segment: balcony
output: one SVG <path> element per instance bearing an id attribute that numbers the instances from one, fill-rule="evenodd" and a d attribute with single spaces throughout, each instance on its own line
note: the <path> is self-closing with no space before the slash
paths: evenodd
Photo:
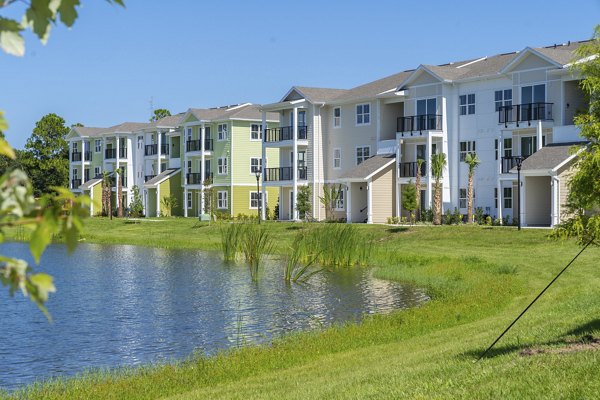
<path id="1" fill-rule="evenodd" d="M 201 145 L 201 140 L 199 139 L 197 140 L 188 140 L 186 143 L 186 152 L 191 152 L 200 151 L 202 150 Z M 204 147 L 204 151 L 213 151 L 213 139 L 205 139 Z"/>
<path id="2" fill-rule="evenodd" d="M 292 167 L 280 167 L 278 168 L 266 168 L 264 176 L 262 180 L 266 182 L 289 181 L 293 180 L 293 172 Z M 297 180 L 307 180 L 307 167 L 298 167 L 297 174 Z"/>
<path id="3" fill-rule="evenodd" d="M 417 162 L 405 162 L 399 164 L 399 177 L 408 177 L 408 178 L 417 176 L 418 166 Z M 427 166 L 426 162 L 422 162 L 420 170 L 420 176 L 426 176 Z"/>
<path id="4" fill-rule="evenodd" d="M 288 127 L 273 128 L 264 130 L 264 142 L 271 143 L 292 140 L 294 139 L 294 126 L 286 126 Z M 307 140 L 308 126 L 298 126 L 298 140 Z"/>
<path id="5" fill-rule="evenodd" d="M 506 128 L 509 123 L 516 123 L 517 128 L 520 122 L 526 122 L 530 125 L 531 121 L 536 121 L 540 120 L 545 121 L 549 121 L 553 120 L 552 109 L 553 103 L 544 103 L 539 102 L 535 103 L 530 103 L 505 106 L 501 106 L 499 109 L 499 124 L 504 124 Z"/>
<path id="6" fill-rule="evenodd" d="M 82 158 L 82 154 L 81 152 L 73 151 L 71 154 L 71 161 L 74 162 L 80 162 Z"/>
<path id="7" fill-rule="evenodd" d="M 213 173 L 211 172 L 206 172 L 205 174 L 205 178 L 206 179 L 202 180 L 202 174 L 200 173 L 187 173 L 186 176 L 186 180 L 188 185 L 199 185 L 203 184 L 204 181 L 208 181 L 208 184 L 212 183 L 213 179 Z"/>
<path id="8" fill-rule="evenodd" d="M 528 156 L 510 156 L 506 157 L 501 157 L 501 173 L 505 174 L 510 172 L 513 168 L 517 166 L 517 159 L 521 158 L 521 160 L 525 160 Z"/>
<path id="9" fill-rule="evenodd" d="M 116 149 L 112 148 L 108 148 L 110 149 L 105 149 L 105 159 L 116 159 Z"/>
<path id="10" fill-rule="evenodd" d="M 158 153 L 158 144 L 153 144 L 149 145 L 145 145 L 145 156 L 150 156 L 157 155 Z M 160 149 L 161 156 L 162 155 L 168 155 L 169 153 L 169 145 L 167 144 L 161 144 Z"/>
<path id="11" fill-rule="evenodd" d="M 82 180 L 80 179 L 74 178 L 76 179 L 72 179 L 71 186 L 72 189 L 76 189 L 80 187 L 82 183 Z"/>
<path id="12" fill-rule="evenodd" d="M 397 118 L 397 132 L 402 133 L 406 133 L 419 132 L 433 130 L 442 131 L 442 115 L 428 114 L 411 116 L 401 117 Z"/>

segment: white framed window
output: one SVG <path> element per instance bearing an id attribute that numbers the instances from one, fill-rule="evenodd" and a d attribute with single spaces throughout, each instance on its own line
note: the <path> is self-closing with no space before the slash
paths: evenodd
<path id="1" fill-rule="evenodd" d="M 495 156 L 495 160 L 498 160 L 498 139 L 494 139 L 494 144 Z"/>
<path id="2" fill-rule="evenodd" d="M 466 208 L 467 206 L 467 189 L 465 188 L 460 188 L 459 191 L 459 208 Z"/>
<path id="3" fill-rule="evenodd" d="M 249 208 L 252 209 L 258 209 L 260 205 L 261 207 L 262 201 L 262 192 L 251 191 L 250 194 L 250 201 Z M 266 200 L 268 201 L 268 194 L 267 192 Z"/>
<path id="4" fill-rule="evenodd" d="M 256 173 L 257 172 L 262 172 L 262 158 L 251 157 L 250 160 L 250 174 L 252 175 Z"/>
<path id="5" fill-rule="evenodd" d="M 94 143 L 95 143 L 95 152 L 98 153 L 102 151 L 102 140 L 100 139 L 96 139 Z"/>
<path id="6" fill-rule="evenodd" d="M 262 125 L 260 124 L 251 124 L 251 128 L 250 130 L 251 134 L 250 136 L 250 140 L 262 140 Z"/>
<path id="7" fill-rule="evenodd" d="M 73 179 L 77 179 L 78 177 L 78 169 L 74 168 L 73 171 Z"/>
<path id="8" fill-rule="evenodd" d="M 191 128 L 187 128 L 187 141 L 191 141 L 192 139 L 192 128 L 190 127 Z"/>
<path id="9" fill-rule="evenodd" d="M 546 91 L 545 84 L 536 84 L 538 85 L 524 86 L 521 87 L 521 104 L 542 103 L 546 102 Z"/>
<path id="10" fill-rule="evenodd" d="M 497 210 L 498 206 L 498 189 L 496 186 L 494 189 L 494 202 L 495 206 L 494 206 Z"/>
<path id="11" fill-rule="evenodd" d="M 337 211 L 343 211 L 345 208 L 345 191 L 346 190 L 342 189 L 338 192 L 338 197 L 334 202 L 334 209 Z"/>
<path id="12" fill-rule="evenodd" d="M 500 107 L 505 106 L 511 106 L 512 104 L 512 89 L 506 89 L 504 90 L 499 90 L 495 91 L 495 110 L 496 112 L 500 110 Z"/>
<path id="13" fill-rule="evenodd" d="M 475 114 L 475 94 L 468 94 L 464 95 L 460 95 L 459 98 L 459 107 L 460 115 L 470 115 Z"/>
<path id="14" fill-rule="evenodd" d="M 101 175 L 102 171 L 100 166 L 96 166 L 95 168 L 94 166 L 94 176 L 97 177 Z"/>
<path id="15" fill-rule="evenodd" d="M 367 159 L 370 158 L 370 146 L 361 146 L 356 148 L 356 165 L 360 164 Z"/>
<path id="16" fill-rule="evenodd" d="M 187 173 L 192 173 L 192 162 L 193 161 L 189 160 L 187 162 Z M 153 168 L 154 170 L 154 167 Z"/>
<path id="17" fill-rule="evenodd" d="M 218 124 L 217 128 L 218 132 L 218 137 L 216 138 L 220 141 L 224 141 L 228 139 L 228 128 L 227 124 Z"/>
<path id="18" fill-rule="evenodd" d="M 333 168 L 336 169 L 340 169 L 341 167 L 341 149 L 339 148 L 334 148 L 333 151 Z"/>
<path id="19" fill-rule="evenodd" d="M 228 159 L 225 157 L 219 157 L 217 161 L 217 174 L 222 175 L 227 175 L 228 173 Z"/>
<path id="20" fill-rule="evenodd" d="M 512 138 L 505 138 L 503 141 L 504 158 L 505 157 L 511 157 L 512 155 Z"/>
<path id="21" fill-rule="evenodd" d="M 228 192 L 226 191 L 218 191 L 217 194 L 217 208 L 220 209 L 228 209 Z"/>
<path id="22" fill-rule="evenodd" d="M 364 104 L 360 104 L 356 105 L 356 125 L 369 125 L 370 123 L 370 106 L 369 102 Z"/>
<path id="23" fill-rule="evenodd" d="M 503 202 L 504 208 L 511 209 L 513 208 L 512 187 L 506 187 L 504 188 L 503 189 L 503 194 L 504 200 Z"/>
<path id="24" fill-rule="evenodd" d="M 341 126 L 341 107 L 335 107 L 333 110 L 333 127 L 336 128 L 340 128 Z"/>
<path id="25" fill-rule="evenodd" d="M 192 208 L 192 194 L 193 193 L 189 192 L 187 194 L 187 207 L 188 209 Z"/>
<path id="26" fill-rule="evenodd" d="M 463 141 L 465 142 L 460 142 L 460 162 L 464 162 L 465 158 L 468 153 L 475 153 L 476 151 L 475 141 Z"/>

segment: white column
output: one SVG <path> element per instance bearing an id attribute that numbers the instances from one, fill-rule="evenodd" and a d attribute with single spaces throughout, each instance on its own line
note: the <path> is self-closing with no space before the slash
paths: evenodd
<path id="1" fill-rule="evenodd" d="M 106 169 L 106 159 L 105 155 L 106 155 L 107 142 L 107 138 L 105 137 L 103 137 L 103 146 L 102 150 L 103 152 L 102 156 L 103 162 L 103 166 L 102 171 L 104 172 Z"/>
<path id="2" fill-rule="evenodd" d="M 203 121 L 200 128 L 201 152 L 201 163 L 200 167 L 201 179 L 200 204 L 200 214 L 205 214 L 205 188 L 204 184 L 205 174 L 205 125 Z"/>
<path id="3" fill-rule="evenodd" d="M 85 149 L 84 140 L 82 137 L 81 142 L 81 150 L 80 148 L 81 154 L 81 182 L 84 183 L 85 181 Z"/>
<path id="4" fill-rule="evenodd" d="M 119 198 L 119 194 L 118 190 L 120 175 L 118 172 L 115 172 L 116 191 L 115 199 L 116 199 L 115 205 L 116 209 L 120 207 L 120 203 L 121 199 Z M 114 170 L 117 171 L 119 170 Z M 118 149 L 117 152 L 118 153 Z M 118 158 L 118 154 L 117 155 Z"/>
<path id="5" fill-rule="evenodd" d="M 551 176 L 551 228 L 560 223 L 560 182 L 559 178 L 555 176 Z"/>
<path id="6" fill-rule="evenodd" d="M 432 139 L 431 134 L 428 134 L 427 139 L 426 149 L 427 159 L 427 173 L 426 175 L 428 179 L 427 186 L 427 207 L 432 209 L 432 185 L 433 177 L 431 171 L 431 166 L 432 162 L 431 160 L 432 152 L 431 154 L 432 148 Z"/>
<path id="7" fill-rule="evenodd" d="M 184 188 L 184 217 L 188 217 L 188 192 L 187 185 L 185 185 Z M 158 188 L 157 190 L 157 195 L 158 193 Z M 158 201 L 158 198 L 157 199 Z"/>
<path id="8" fill-rule="evenodd" d="M 266 207 L 267 205 L 266 190 L 264 182 L 265 182 L 266 166 L 266 149 L 265 144 L 263 139 L 261 143 L 262 153 L 261 157 L 262 157 L 261 171 L 262 183 L 262 194 L 263 204 L 261 212 L 261 216 L 262 220 L 266 220 Z M 262 139 L 264 136 L 264 131 L 268 128 L 266 118 L 266 112 L 262 110 L 262 127 L 260 135 Z"/>
<path id="9" fill-rule="evenodd" d="M 116 168 L 119 168 L 120 154 L 120 143 L 119 136 L 117 135 L 115 136 L 116 146 Z"/>
<path id="10" fill-rule="evenodd" d="M 372 218 L 372 180 L 370 179 L 367 184 L 367 221 L 368 225 L 373 223 Z"/>
<path id="11" fill-rule="evenodd" d="M 396 200 L 395 204 L 396 216 L 400 218 L 401 212 L 401 197 L 400 199 L 401 194 L 400 185 L 398 181 L 399 177 L 399 170 L 401 162 L 402 156 L 402 150 L 401 148 L 402 140 L 397 140 L 396 157 L 396 168 L 393 175 L 395 178 L 393 182 L 395 186 L 396 194 Z M 416 194 L 419 195 L 421 194 Z"/>
<path id="12" fill-rule="evenodd" d="M 537 129 L 536 131 L 537 135 L 537 151 L 539 151 L 542 147 L 543 130 L 542 125 L 542 121 L 540 120 L 538 120 Z"/>
<path id="13" fill-rule="evenodd" d="M 187 196 L 188 192 L 187 185 L 188 185 L 187 178 L 187 126 L 184 124 L 182 133 L 183 143 L 183 148 L 180 150 L 184 153 L 183 156 L 183 165 L 181 165 L 182 174 L 182 179 L 184 190 L 184 217 L 188 217 L 188 209 Z"/>
<path id="14" fill-rule="evenodd" d="M 161 137 L 161 133 L 158 129 L 157 131 L 157 161 L 158 167 L 157 169 L 158 173 L 157 175 L 161 173 L 162 172 L 161 167 L 161 148 L 162 142 L 161 144 L 162 139 Z"/>
<path id="15" fill-rule="evenodd" d="M 497 218 L 502 219 L 502 210 L 503 204 L 502 195 L 502 186 L 500 178 L 500 174 L 502 173 L 502 168 L 503 146 L 503 138 L 501 133 L 498 139 L 498 152 L 497 175 Z"/>
<path id="16" fill-rule="evenodd" d="M 157 185 L 156 190 L 156 205 L 157 203 L 156 215 L 157 217 L 160 216 L 161 212 L 160 192 L 160 185 Z M 187 195 L 185 200 L 186 202 L 187 205 Z"/>
<path id="17" fill-rule="evenodd" d="M 352 194 L 351 189 L 352 183 L 348 181 L 347 185 L 346 194 L 346 215 L 347 223 L 351 223 L 352 221 L 352 203 L 351 198 L 352 200 Z"/>
<path id="18" fill-rule="evenodd" d="M 298 213 L 296 209 L 296 204 L 298 184 L 298 178 L 297 174 L 298 166 L 298 142 L 297 144 L 298 136 L 298 108 L 294 106 L 293 113 L 293 153 L 292 168 L 293 186 L 292 209 L 292 214 L 291 219 L 296 220 L 298 219 Z"/>
<path id="19" fill-rule="evenodd" d="M 519 195 L 520 210 L 519 221 L 521 221 L 521 226 L 524 226 L 523 227 L 527 226 L 525 218 L 526 214 L 525 205 L 525 200 L 526 194 L 525 196 L 526 188 L 526 181 L 525 177 L 521 176 L 521 188 L 517 187 L 517 192 Z M 517 184 L 518 186 L 518 181 Z"/>

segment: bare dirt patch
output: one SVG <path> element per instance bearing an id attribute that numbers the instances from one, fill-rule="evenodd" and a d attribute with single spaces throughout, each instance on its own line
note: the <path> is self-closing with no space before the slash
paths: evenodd
<path id="1" fill-rule="evenodd" d="M 573 341 L 565 341 L 552 347 L 546 348 L 527 348 L 522 350 L 519 355 L 524 357 L 529 356 L 533 356 L 539 354 L 562 354 L 592 350 L 600 350 L 600 338 L 591 336 L 588 335 Z"/>

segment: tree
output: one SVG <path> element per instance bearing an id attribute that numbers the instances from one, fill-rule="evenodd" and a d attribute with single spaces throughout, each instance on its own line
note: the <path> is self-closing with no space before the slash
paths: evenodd
<path id="1" fill-rule="evenodd" d="M 416 221 L 421 220 L 421 172 L 422 166 L 425 160 L 421 159 L 417 159 L 416 164 L 417 162 L 417 168 L 415 185 L 416 207 Z"/>
<path id="2" fill-rule="evenodd" d="M 334 216 L 334 208 L 335 204 L 339 198 L 341 190 L 342 190 L 341 185 L 324 185 L 323 190 L 323 196 L 319 196 L 320 203 L 324 206 L 326 215 L 326 220 L 331 221 Z"/>
<path id="3" fill-rule="evenodd" d="M 173 210 L 178 207 L 178 202 L 176 197 L 175 195 L 171 195 L 169 196 L 164 196 L 161 201 L 161 205 L 162 207 L 161 212 L 161 216 L 172 216 Z"/>
<path id="4" fill-rule="evenodd" d="M 473 223 L 473 188 L 473 182 L 474 174 L 476 167 L 480 164 L 480 160 L 475 153 L 468 153 L 465 157 L 464 161 L 468 166 L 468 179 L 467 202 L 467 223 Z"/>
<path id="5" fill-rule="evenodd" d="M 111 200 L 112 194 L 112 185 L 110 173 L 108 171 L 104 171 L 102 177 L 102 216 L 110 216 L 112 220 L 112 198 Z"/>
<path id="6" fill-rule="evenodd" d="M 434 187 L 434 202 L 433 206 L 434 212 L 433 225 L 441 225 L 442 219 L 442 190 L 441 179 L 445 168 L 447 163 L 445 153 L 439 153 L 431 155 L 431 173 L 435 180 Z"/>
<path id="7" fill-rule="evenodd" d="M 116 192 L 118 208 L 117 209 L 117 217 L 121 219 L 124 215 L 123 210 L 124 210 L 123 201 L 123 193 L 122 188 L 123 190 L 122 178 L 123 180 L 122 173 L 122 169 L 118 167 L 115 171 L 116 188 L 117 188 Z"/>
<path id="8" fill-rule="evenodd" d="M 68 187 L 69 171 L 69 151 L 68 144 L 65 138 L 69 131 L 69 128 L 65 126 L 65 120 L 57 115 L 52 113 L 43 117 L 37 122 L 32 134 L 26 142 L 21 161 L 32 182 L 35 196 L 39 196 L 52 191 L 51 187 Z"/>
<path id="9" fill-rule="evenodd" d="M 132 201 L 129 208 L 129 214 L 131 217 L 138 218 L 143 216 L 144 212 L 142 198 L 139 187 L 136 185 L 134 185 L 131 190 L 132 190 Z"/>
<path id="10" fill-rule="evenodd" d="M 600 25 L 597 25 L 591 42 L 581 45 L 576 51 L 576 57 L 579 61 L 572 63 L 572 70 L 585 78 L 581 82 L 581 88 L 590 100 L 589 111 L 576 116 L 574 121 L 581 129 L 581 136 L 590 142 L 585 150 L 579 153 L 574 165 L 575 172 L 568 183 L 569 191 L 567 202 L 567 212 L 568 218 L 555 230 L 554 235 L 558 237 L 574 237 L 582 245 L 589 243 L 600 246 L 600 167 L 600 104 Z"/>
<path id="11" fill-rule="evenodd" d="M 409 181 L 409 183 L 402 192 L 402 206 L 405 210 L 409 212 L 411 221 L 412 224 L 415 220 L 415 211 L 418 207 L 417 195 L 417 191 L 416 186 L 412 184 L 412 181 Z"/>
<path id="12" fill-rule="evenodd" d="M 150 122 L 154 122 L 159 120 L 163 118 L 171 115 L 170 111 L 166 109 L 156 109 L 155 111 L 154 109 L 153 116 L 150 118 Z"/>
<path id="13" fill-rule="evenodd" d="M 310 199 L 311 193 L 311 189 L 309 185 L 305 185 L 298 188 L 298 194 L 296 204 L 296 208 L 301 218 L 305 220 L 309 217 L 309 215 L 311 208 L 311 203 Z"/>

